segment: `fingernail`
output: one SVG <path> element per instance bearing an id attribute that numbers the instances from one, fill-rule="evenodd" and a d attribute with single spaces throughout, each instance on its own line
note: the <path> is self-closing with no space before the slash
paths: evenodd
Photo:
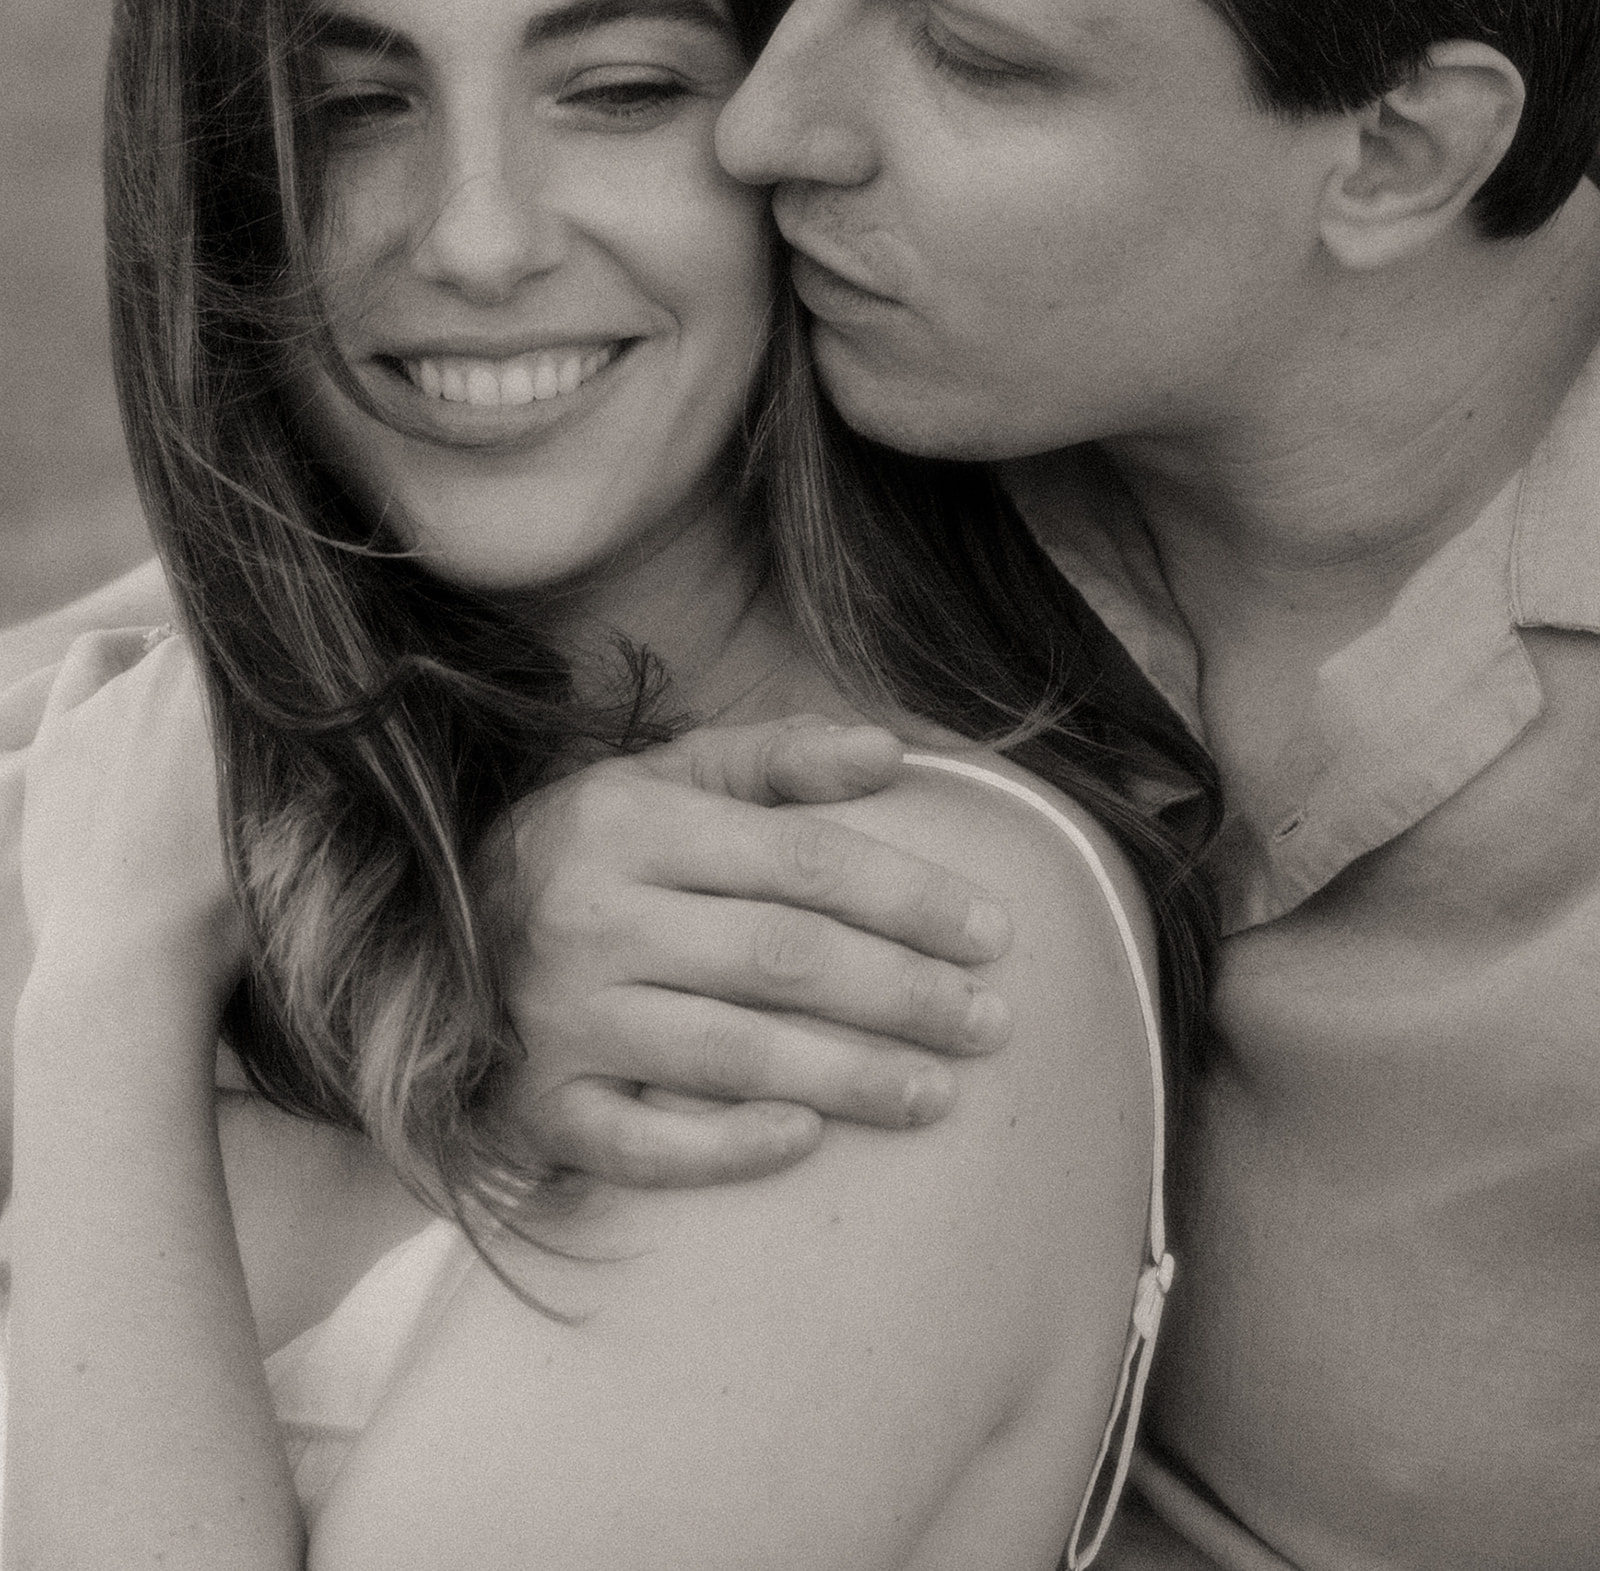
<path id="1" fill-rule="evenodd" d="M 982 958 L 993 959 L 1004 953 L 1011 940 L 1011 922 L 1006 908 L 997 901 L 979 899 L 970 907 L 964 926 L 965 936 L 980 953 Z"/>
<path id="2" fill-rule="evenodd" d="M 963 1023 L 963 1034 L 968 1044 L 974 1048 L 992 1050 L 1004 1045 L 1010 1034 L 1012 1026 L 1010 1010 L 1000 995 L 988 989 L 977 989 L 971 997 Z"/>
<path id="3" fill-rule="evenodd" d="M 928 1124 L 944 1116 L 953 1104 L 956 1088 L 954 1076 L 946 1067 L 933 1065 L 914 1073 L 907 1083 L 904 1106 L 906 1124 L 913 1127 Z"/>

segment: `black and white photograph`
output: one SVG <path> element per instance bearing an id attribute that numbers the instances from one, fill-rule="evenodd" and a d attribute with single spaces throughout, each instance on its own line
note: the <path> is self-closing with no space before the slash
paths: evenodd
<path id="1" fill-rule="evenodd" d="M 1572 0 L 6 0 L 0 27 L 0 1207 L 0 1571 L 1600 1571 L 1600 3 Z"/>

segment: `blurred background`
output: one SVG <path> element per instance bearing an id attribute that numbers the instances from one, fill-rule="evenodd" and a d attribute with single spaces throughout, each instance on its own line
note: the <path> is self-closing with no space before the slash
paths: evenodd
<path id="1" fill-rule="evenodd" d="M 6 373 L 0 380 L 0 627 L 60 604 L 151 554 L 126 461 L 110 383 L 104 296 L 99 158 L 102 77 L 112 0 L 0 0 L 0 362 Z"/>

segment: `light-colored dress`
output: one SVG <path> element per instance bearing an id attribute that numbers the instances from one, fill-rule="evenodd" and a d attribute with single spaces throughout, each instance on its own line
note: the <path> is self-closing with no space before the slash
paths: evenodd
<path id="1" fill-rule="evenodd" d="M 347 1455 L 477 1257 L 465 1236 L 452 1222 L 439 1218 L 383 1255 L 327 1317 L 309 1328 L 266 1359 L 267 1378 L 296 1486 L 309 1526 L 320 1509 Z"/>

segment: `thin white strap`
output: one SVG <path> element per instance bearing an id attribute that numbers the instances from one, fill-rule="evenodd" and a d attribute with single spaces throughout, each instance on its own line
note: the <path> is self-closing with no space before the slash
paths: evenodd
<path id="1" fill-rule="evenodd" d="M 907 753 L 905 763 L 970 778 L 1008 794 L 1039 812 L 1067 837 L 1083 858 L 1107 905 L 1129 965 L 1142 1020 L 1149 1057 L 1155 1121 L 1149 1216 L 1150 1262 L 1159 1263 L 1166 1252 L 1164 1185 L 1165 1078 L 1159 1021 L 1150 983 L 1129 915 L 1101 857 L 1081 828 L 1038 792 L 995 771 L 959 759 L 920 753 Z"/>
<path id="2" fill-rule="evenodd" d="M 1062 1562 L 1071 1571 L 1084 1571 L 1100 1549 L 1126 1478 L 1156 1336 L 1175 1267 L 1166 1245 L 1164 1182 L 1165 1158 L 1165 1077 L 1159 1020 L 1149 979 L 1128 913 L 1101 857 L 1078 825 L 1038 792 L 991 769 L 938 754 L 907 753 L 905 763 L 967 778 L 1009 795 L 1042 815 L 1070 841 L 1089 869 L 1112 917 L 1131 975 L 1141 1015 L 1149 1059 L 1154 1116 L 1148 1224 L 1148 1257 L 1137 1282 L 1121 1369 L 1111 1411 Z"/>

